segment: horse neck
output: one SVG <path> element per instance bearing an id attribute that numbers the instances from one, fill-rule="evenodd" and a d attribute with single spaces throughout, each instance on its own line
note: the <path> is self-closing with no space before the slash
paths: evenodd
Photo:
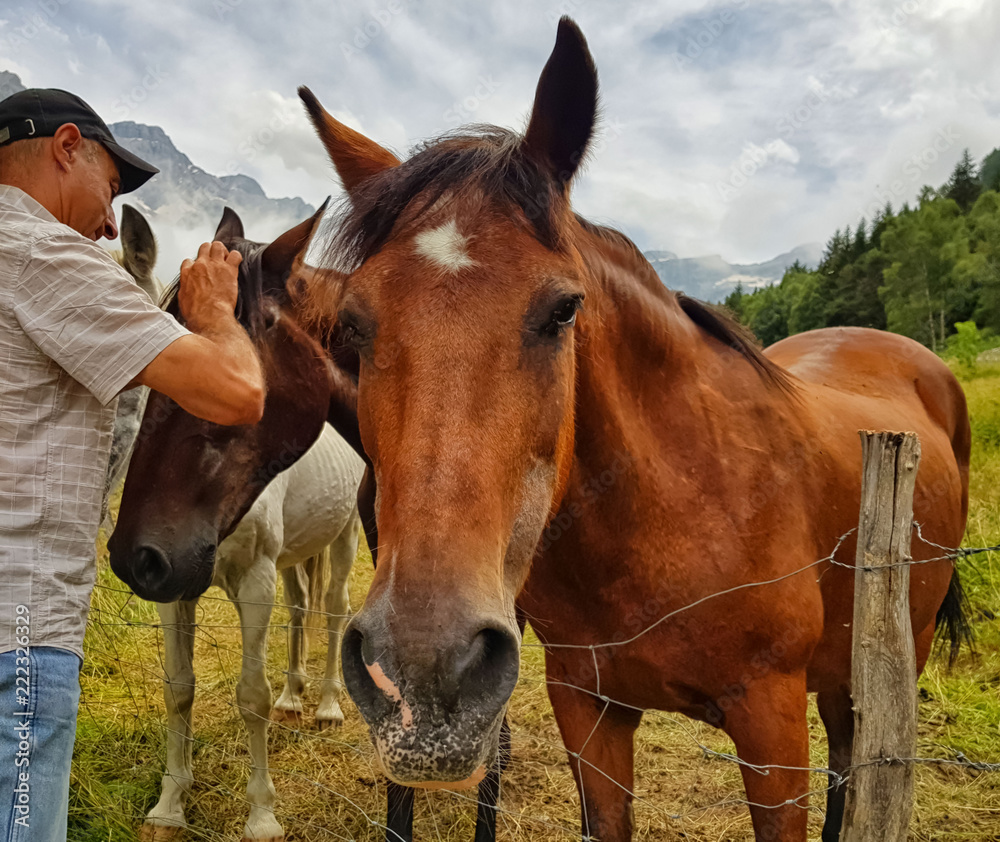
<path id="1" fill-rule="evenodd" d="M 587 323 L 577 355 L 576 439 L 578 460 L 596 452 L 603 460 L 625 448 L 644 449 L 643 440 L 655 439 L 658 452 L 686 466 L 698 459 L 697 449 L 719 441 L 723 426 L 731 431 L 734 424 L 744 425 L 740 434 L 749 440 L 765 442 L 772 437 L 775 418 L 787 404 L 787 397 L 763 378 L 747 357 L 695 324 L 679 305 L 677 294 L 665 288 L 653 269 L 632 244 L 584 229 L 576 242 L 595 288 L 585 303 Z M 595 463 L 589 468 L 600 471 L 607 467 Z"/>

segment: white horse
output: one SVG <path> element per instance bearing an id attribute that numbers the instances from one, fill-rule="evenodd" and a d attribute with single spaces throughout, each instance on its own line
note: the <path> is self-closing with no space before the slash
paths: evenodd
<path id="1" fill-rule="evenodd" d="M 285 600 L 291 613 L 288 681 L 273 709 L 274 718 L 300 719 L 304 712 L 302 695 L 306 685 L 304 624 L 308 603 L 306 563 L 322 554 L 328 557 L 331 573 L 324 600 L 328 623 L 328 651 L 316 720 L 320 729 L 344 722 L 339 700 L 343 687 L 340 675 L 340 639 L 349 614 L 348 578 L 358 549 L 360 520 L 355 501 L 364 466 L 362 460 L 328 424 L 314 446 L 297 463 L 271 481 L 235 530 L 217 549 L 213 583 L 223 588 L 239 613 L 243 645 L 242 670 L 235 697 L 248 731 L 252 770 L 246 791 L 251 811 L 244 830 L 244 841 L 282 840 L 284 831 L 274 816 L 276 793 L 268 770 L 267 733 L 272 706 L 271 687 L 265 672 L 267 633 L 276 593 L 276 571 L 283 575 Z M 183 804 L 194 780 L 192 768 L 192 708 L 195 686 L 193 663 L 196 600 L 157 605 L 164 634 L 165 664 L 164 694 L 167 712 L 167 762 L 160 799 L 147 816 L 140 837 L 147 842 L 171 839 L 186 823 Z"/>

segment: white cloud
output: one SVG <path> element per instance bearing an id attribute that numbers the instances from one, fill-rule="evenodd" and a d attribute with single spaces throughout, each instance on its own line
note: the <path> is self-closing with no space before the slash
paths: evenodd
<path id="1" fill-rule="evenodd" d="M 576 202 L 582 213 L 620 226 L 644 248 L 664 248 L 686 255 L 717 253 L 744 263 L 766 259 L 801 242 L 827 239 L 835 228 L 855 223 L 880 186 L 901 181 L 911 202 L 922 183 L 941 184 L 966 145 L 978 159 L 1000 143 L 1000 66 L 994 60 L 1000 5 L 982 0 L 675 0 L 635 4 L 604 3 L 597 0 L 515 0 L 490 6 L 468 0 L 409 0 L 392 13 L 387 0 L 322 3 L 286 0 L 278 8 L 266 0 L 190 0 L 153 4 L 111 0 L 70 0 L 14 47 L 9 39 L 37 4 L 1 13 L 0 68 L 20 73 L 27 84 L 73 88 L 111 120 L 125 108 L 130 119 L 160 125 L 195 163 L 220 175 L 233 166 L 258 179 L 271 196 L 298 195 L 315 206 L 337 188 L 321 146 L 301 111 L 294 89 L 307 83 L 331 112 L 398 152 L 454 126 L 456 116 L 519 128 L 528 113 L 535 84 L 553 42 L 555 21 L 563 11 L 574 15 L 587 35 L 600 72 L 605 123 L 620 128 L 602 145 L 577 186 Z M 949 125 L 961 138 L 911 179 L 907 164 Z M 751 155 L 763 162 L 734 198 L 722 199 L 716 185 Z M 707 23 L 716 33 L 689 64 L 679 69 L 675 55 Z M 144 86 L 152 67 L 163 81 Z"/>

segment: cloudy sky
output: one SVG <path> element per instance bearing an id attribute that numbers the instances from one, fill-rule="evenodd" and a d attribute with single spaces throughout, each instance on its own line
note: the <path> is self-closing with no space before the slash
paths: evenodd
<path id="1" fill-rule="evenodd" d="M 0 68 L 17 72 L 27 86 L 65 87 L 82 95 L 110 122 L 125 119 L 161 125 L 192 161 L 215 174 L 242 172 L 256 177 L 270 196 L 297 195 L 316 205 L 339 188 L 296 99 L 296 86 L 307 83 L 331 112 L 402 155 L 416 143 L 470 120 L 522 128 L 561 13 L 573 15 L 587 36 L 601 75 L 603 123 L 591 162 L 576 187 L 576 208 L 593 219 L 620 227 L 646 249 L 663 248 L 687 257 L 718 252 L 734 263 L 765 260 L 800 243 L 819 241 L 887 200 L 912 200 L 923 184 L 941 185 L 966 146 L 978 160 L 1000 143 L 1000 5 L 994 0 L 668 0 L 638 3 L 585 0 L 509 0 L 489 4 L 467 0 L 182 0 L 154 3 L 114 0 L 5 0 L 0 8 Z"/>

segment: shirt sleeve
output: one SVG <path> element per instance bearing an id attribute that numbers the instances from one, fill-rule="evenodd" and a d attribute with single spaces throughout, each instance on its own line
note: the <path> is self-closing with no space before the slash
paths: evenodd
<path id="1" fill-rule="evenodd" d="M 14 289 L 13 310 L 23 330 L 39 348 L 106 406 L 169 344 L 190 332 L 172 317 L 154 306 L 131 278 L 103 248 L 70 231 L 63 234 L 49 235 L 34 242 Z"/>

